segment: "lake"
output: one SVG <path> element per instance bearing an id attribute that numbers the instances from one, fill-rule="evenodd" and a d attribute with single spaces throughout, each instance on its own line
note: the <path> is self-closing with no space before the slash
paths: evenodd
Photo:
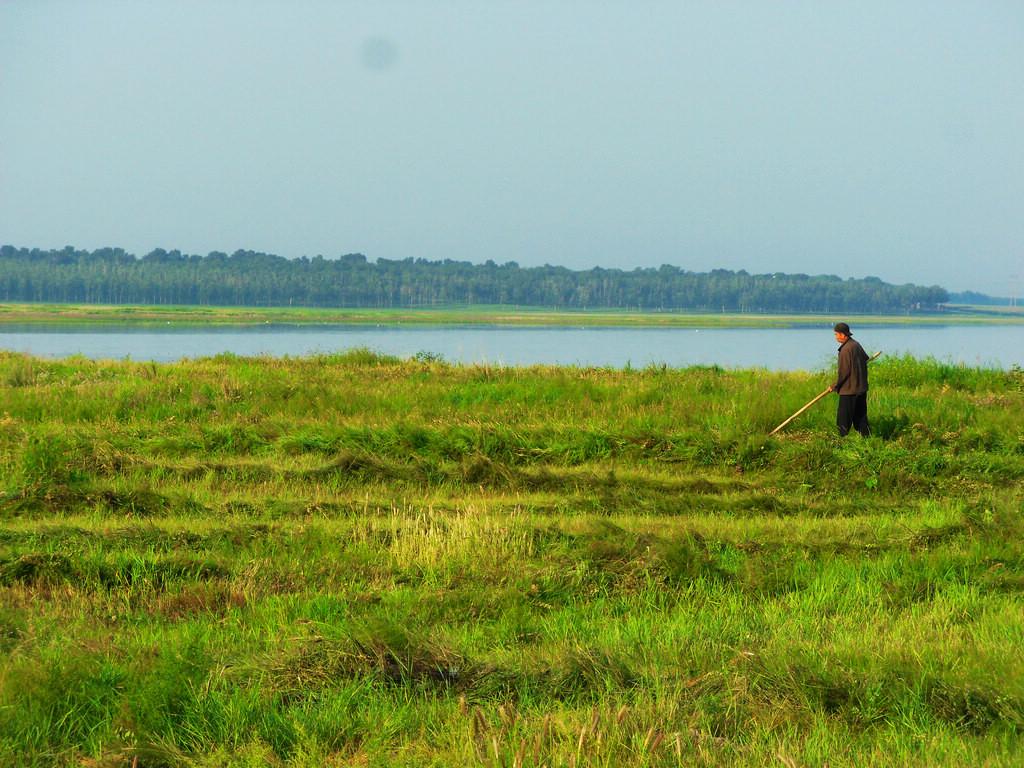
<path id="1" fill-rule="evenodd" d="M 439 355 L 451 362 L 509 365 L 552 364 L 617 367 L 665 364 L 670 366 L 715 365 L 726 367 L 761 367 L 774 370 L 819 369 L 833 365 L 836 346 L 830 328 L 733 328 L 727 329 L 464 326 L 268 325 L 249 327 L 207 327 L 69 326 L 14 325 L 0 327 L 0 348 L 47 357 L 82 355 L 91 358 L 166 361 L 219 354 L 293 356 L 334 352 L 359 347 L 406 358 L 421 352 Z M 1007 368 L 1024 365 L 1024 326 L 1018 325 L 895 325 L 854 328 L 855 336 L 870 354 L 880 350 L 889 355 L 908 353 L 949 362 Z"/>

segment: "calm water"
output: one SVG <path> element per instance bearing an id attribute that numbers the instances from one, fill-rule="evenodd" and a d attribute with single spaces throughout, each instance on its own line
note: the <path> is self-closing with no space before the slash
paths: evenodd
<path id="1" fill-rule="evenodd" d="M 673 366 L 717 364 L 726 367 L 760 367 L 779 370 L 816 369 L 832 365 L 836 347 L 829 327 L 784 329 L 538 328 L 483 326 L 404 327 L 388 326 L 305 326 L 269 325 L 249 328 L 207 328 L 68 327 L 12 326 L 0 328 L 0 348 L 53 357 L 76 355 L 97 358 L 166 361 L 219 354 L 293 356 L 363 347 L 406 358 L 422 351 L 437 354 L 452 362 L 526 365 L 540 363 L 622 367 L 664 363 Z M 868 327 L 854 333 L 868 352 L 905 353 L 972 365 L 1024 366 L 1024 326 L 964 326 Z"/>

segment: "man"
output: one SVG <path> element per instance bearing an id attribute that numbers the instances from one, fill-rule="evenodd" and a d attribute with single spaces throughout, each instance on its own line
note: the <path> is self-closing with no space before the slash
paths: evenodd
<path id="1" fill-rule="evenodd" d="M 839 395 L 837 414 L 837 424 L 840 436 L 845 437 L 852 425 L 862 436 L 867 437 L 870 433 L 867 415 L 868 372 L 867 367 L 868 357 L 860 344 L 853 339 L 849 324 L 840 321 L 834 327 L 835 340 L 839 343 L 838 356 L 837 379 L 830 389 Z"/>

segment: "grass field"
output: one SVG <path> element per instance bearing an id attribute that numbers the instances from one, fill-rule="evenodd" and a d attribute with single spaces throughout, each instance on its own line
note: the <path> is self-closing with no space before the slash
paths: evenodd
<path id="1" fill-rule="evenodd" d="M 546 326 L 692 327 L 697 328 L 737 327 L 830 327 L 838 318 L 824 315 L 790 314 L 771 315 L 726 313 L 646 312 L 623 310 L 597 310 L 575 311 L 525 307 L 493 306 L 456 306 L 443 308 L 367 309 L 273 308 L 234 307 L 25 304 L 0 303 L 0 327 L 12 324 L 63 324 L 202 325 L 307 324 L 484 324 Z M 1018 307 L 965 307 L 947 313 L 891 315 L 842 315 L 852 325 L 1014 324 L 1024 323 L 1024 315 Z"/>
<path id="2" fill-rule="evenodd" d="M 974 369 L 904 358 L 872 363 L 872 438 L 833 436 L 834 400 L 818 405 L 775 439 L 765 433 L 828 384 L 828 374 L 686 369 L 496 368 L 398 360 L 358 350 L 341 355 L 291 359 L 220 357 L 169 364 L 38 359 L 0 351 L 0 766 L 321 766 L 1020 765 L 1024 760 L 1024 372 Z"/>

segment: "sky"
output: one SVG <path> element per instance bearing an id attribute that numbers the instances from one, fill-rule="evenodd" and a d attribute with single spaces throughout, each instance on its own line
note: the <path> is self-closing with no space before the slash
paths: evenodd
<path id="1" fill-rule="evenodd" d="M 21 247 L 121 247 L 140 256 L 157 247 L 192 253 L 249 249 L 293 257 L 361 252 L 371 259 L 427 258 L 630 269 L 671 264 L 697 272 L 714 269 L 868 276 L 1006 296 L 1024 291 L 1024 2 L 1004 2 L 675 2 L 414 0 L 359 2 L 0 0 L 0 242 Z"/>

